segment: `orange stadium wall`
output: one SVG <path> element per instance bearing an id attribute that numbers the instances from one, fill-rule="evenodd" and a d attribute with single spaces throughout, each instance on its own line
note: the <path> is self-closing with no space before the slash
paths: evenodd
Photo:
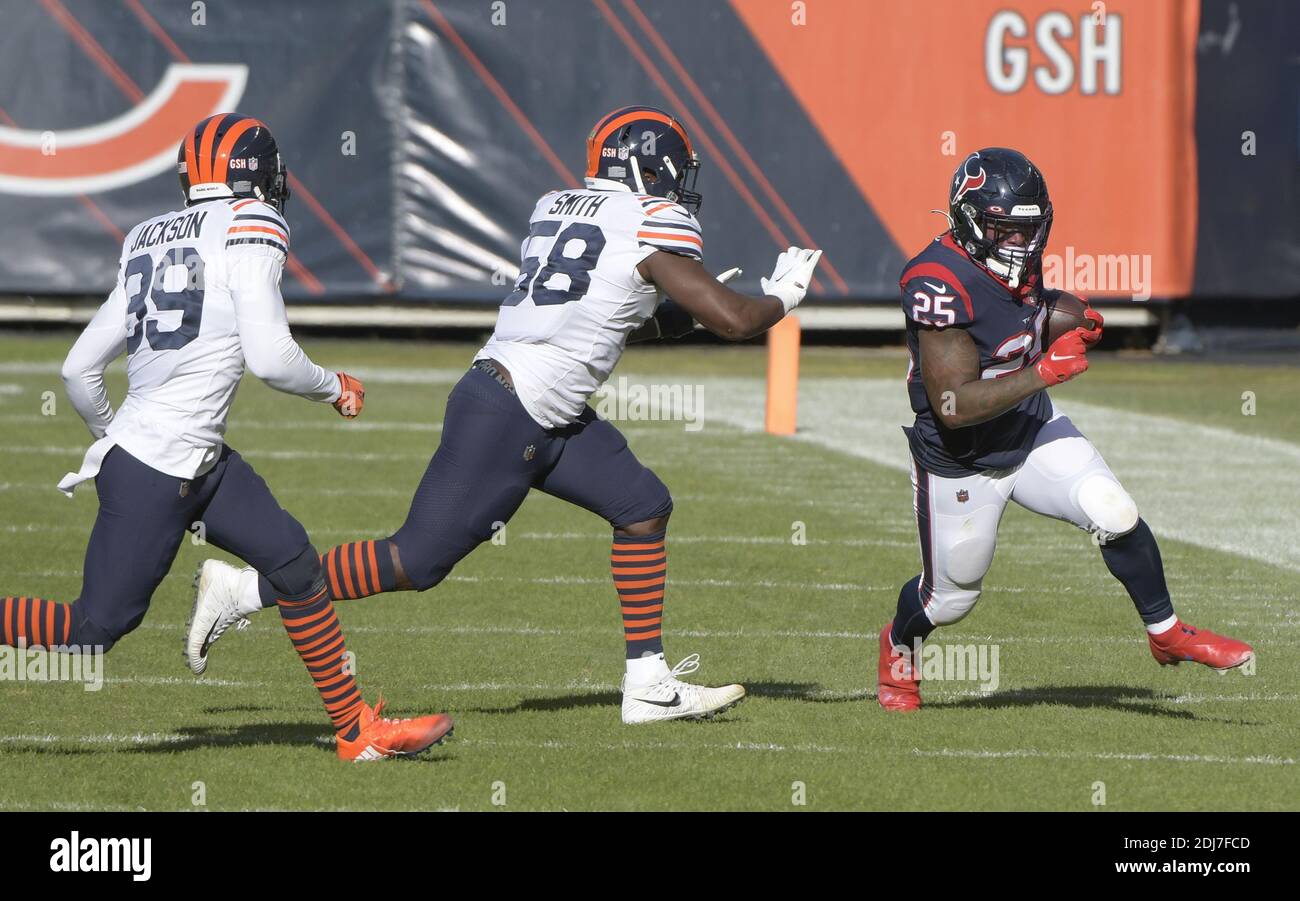
<path id="1" fill-rule="evenodd" d="M 1194 113 L 1198 3 L 1173 0 L 1137 0 L 1065 4 L 1052 0 L 936 0 L 927 3 L 824 0 L 806 5 L 803 25 L 794 28 L 802 6 L 761 0 L 731 0 L 733 5 L 899 247 L 910 255 L 944 227 L 929 209 L 947 205 L 942 188 L 964 155 L 983 146 L 1011 146 L 1024 152 L 1044 170 L 1053 197 L 1055 218 L 1044 275 L 1047 285 L 1099 294 L 1181 296 L 1190 292 L 1193 276 L 1197 212 Z"/>

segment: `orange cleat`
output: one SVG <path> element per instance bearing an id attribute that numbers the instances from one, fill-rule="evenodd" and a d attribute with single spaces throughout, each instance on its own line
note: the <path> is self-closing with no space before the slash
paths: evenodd
<path id="1" fill-rule="evenodd" d="M 397 757 L 412 757 L 443 741 L 453 730 L 453 721 L 446 713 L 407 719 L 387 719 L 380 716 L 385 703 L 381 698 L 374 706 L 364 705 L 361 715 L 359 735 L 353 740 L 337 739 L 337 750 L 339 758 L 346 761 L 369 761 Z"/>
<path id="2" fill-rule="evenodd" d="M 881 630 L 879 641 L 878 678 L 878 702 L 885 710 L 901 712 L 915 711 L 922 705 L 919 688 L 920 680 L 913 672 L 910 652 L 904 649 L 895 649 L 890 638 L 892 622 Z"/>
<path id="3" fill-rule="evenodd" d="M 1157 635 L 1148 634 L 1148 641 L 1152 654 L 1161 665 L 1176 665 L 1183 661 L 1197 662 L 1211 667 L 1221 672 L 1240 666 L 1253 658 L 1253 648 L 1244 642 L 1218 635 L 1210 631 L 1198 629 L 1178 620 L 1173 627 Z"/>

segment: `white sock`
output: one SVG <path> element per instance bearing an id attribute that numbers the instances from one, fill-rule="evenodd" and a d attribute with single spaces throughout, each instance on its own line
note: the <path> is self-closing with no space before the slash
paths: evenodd
<path id="1" fill-rule="evenodd" d="M 258 572 L 253 567 L 246 567 L 239 572 L 239 584 L 237 593 L 239 614 L 247 616 L 256 613 L 263 609 L 263 603 L 260 596 Z"/>
<path id="2" fill-rule="evenodd" d="M 1146 629 L 1150 635 L 1158 635 L 1165 632 L 1174 627 L 1178 621 L 1177 615 L 1175 614 L 1160 622 L 1146 625 Z"/>
<path id="3" fill-rule="evenodd" d="M 663 654 L 659 654 L 638 658 L 630 658 L 626 660 L 627 684 L 635 686 L 647 685 L 658 681 L 670 673 Z"/>

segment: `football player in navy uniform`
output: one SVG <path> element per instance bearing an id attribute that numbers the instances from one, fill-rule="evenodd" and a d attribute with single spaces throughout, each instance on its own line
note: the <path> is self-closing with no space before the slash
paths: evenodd
<path id="1" fill-rule="evenodd" d="M 1045 179 L 1036 166 L 1014 149 L 988 148 L 969 155 L 953 174 L 948 215 L 951 227 L 906 264 L 900 279 L 909 353 L 907 388 L 916 422 L 907 430 L 923 571 L 900 589 L 895 618 L 879 632 L 879 702 L 886 710 L 909 711 L 920 707 L 919 677 L 912 658 L 935 627 L 960 621 L 975 605 L 994 554 L 999 522 L 1008 499 L 1038 513 L 1069 522 L 1095 535 L 1105 565 L 1127 590 L 1146 628 L 1150 651 L 1162 665 L 1192 660 L 1225 671 L 1252 659 L 1250 645 L 1187 625 L 1174 612 L 1155 538 L 1130 498 L 1093 445 L 1053 405 L 1047 389 L 1081 375 L 1088 367 L 1087 350 L 1101 338 L 1102 317 L 1089 307 L 1084 314 L 1093 328 L 1074 328 L 1041 347 L 1050 296 L 1041 286 L 1041 261 L 1054 215 Z"/>
<path id="2" fill-rule="evenodd" d="M 348 543 L 328 551 L 323 560 L 333 599 L 357 598 L 395 590 L 427 590 L 440 583 L 458 562 L 509 520 L 533 488 L 594 512 L 614 529 L 610 562 L 624 627 L 627 654 L 621 719 L 628 724 L 713 716 L 744 698 L 742 685 L 707 687 L 680 680 L 698 666 L 695 654 L 670 669 L 665 660 L 662 634 L 666 581 L 666 530 L 673 505 L 668 488 L 637 459 L 614 424 L 598 418 L 586 400 L 606 381 L 629 341 L 684 334 L 698 322 L 721 337 L 737 341 L 765 332 L 802 301 L 821 251 L 792 247 L 778 255 L 772 277 L 760 280 L 764 297 L 743 296 L 722 284 L 736 269 L 714 278 L 703 267 L 703 232 L 695 216 L 702 198 L 693 190 L 699 163 L 687 132 L 676 119 L 657 108 L 627 107 L 603 116 L 588 137 L 585 187 L 548 192 L 537 201 L 521 249 L 520 277 L 503 301 L 494 333 L 449 397 L 440 445 L 419 485 L 404 526 L 386 539 Z M 208 560 L 187 639 L 187 657 L 195 673 L 206 667 L 210 646 L 231 624 L 271 604 L 273 593 L 256 572 Z"/>

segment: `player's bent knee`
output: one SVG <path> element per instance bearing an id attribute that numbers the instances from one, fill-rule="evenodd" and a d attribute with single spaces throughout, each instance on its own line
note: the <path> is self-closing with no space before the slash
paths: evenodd
<path id="1" fill-rule="evenodd" d="M 292 598 L 311 592 L 321 578 L 321 569 L 319 555 L 314 547 L 308 544 L 302 552 L 291 561 L 273 572 L 264 574 L 266 578 L 281 596 Z"/>
<path id="2" fill-rule="evenodd" d="M 1136 528 L 1139 519 L 1138 506 L 1118 482 L 1108 475 L 1099 473 L 1087 477 L 1079 486 L 1077 498 L 1079 506 L 1094 530 L 1109 538 L 1119 537 L 1127 534 Z"/>
<path id="3" fill-rule="evenodd" d="M 631 500 L 621 511 L 611 519 L 611 524 L 616 530 L 626 531 L 630 534 L 641 534 L 630 531 L 638 526 L 662 520 L 662 524 L 656 529 L 650 529 L 646 534 L 664 528 L 673 509 L 673 500 L 667 487 L 651 470 L 645 469 L 641 475 L 629 488 Z"/>
<path id="4" fill-rule="evenodd" d="M 435 587 L 443 581 L 453 568 L 454 563 L 434 560 L 423 561 L 413 568 L 405 568 L 405 572 L 413 590 L 422 592 Z"/>
<path id="5" fill-rule="evenodd" d="M 961 620 L 973 609 L 981 594 L 980 586 L 972 588 L 958 589 L 937 589 L 933 592 L 930 602 L 926 607 L 926 614 L 934 626 L 950 625 Z"/>
<path id="6" fill-rule="evenodd" d="M 453 554 L 430 552 L 429 548 L 446 544 L 431 540 L 430 536 L 408 532 L 403 528 L 387 540 L 396 550 L 401 572 L 409 586 L 398 586 L 409 590 L 426 591 L 440 584 L 468 551 Z"/>
<path id="7" fill-rule="evenodd" d="M 143 613 L 130 620 L 112 622 L 102 625 L 87 618 L 78 601 L 73 604 L 72 617 L 73 626 L 70 644 L 83 649 L 95 649 L 105 653 L 111 650 L 117 642 L 136 628 L 143 619 Z"/>

